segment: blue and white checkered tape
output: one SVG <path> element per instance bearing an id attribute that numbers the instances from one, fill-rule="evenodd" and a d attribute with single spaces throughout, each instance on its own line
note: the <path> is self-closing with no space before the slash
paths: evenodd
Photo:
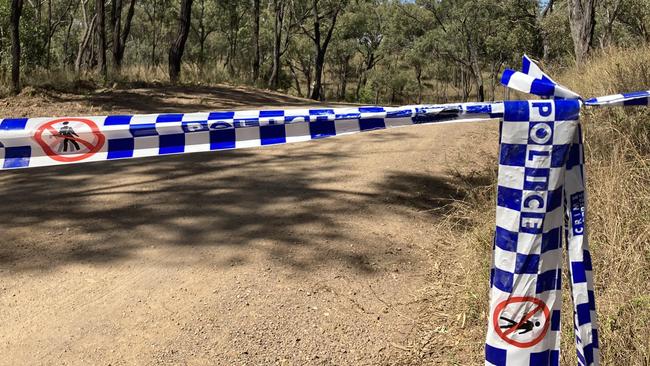
<path id="1" fill-rule="evenodd" d="M 583 341 L 576 343 L 579 360 L 585 360 L 584 365 L 598 365 L 596 320 L 590 262 L 584 234 L 584 219 L 585 205 L 582 167 L 583 161 L 579 122 L 580 101 L 573 99 L 561 100 L 548 100 L 505 102 L 501 133 L 497 195 L 497 212 L 491 280 L 489 322 L 486 343 L 486 365 L 559 365 L 561 290 L 562 238 L 564 232 L 571 264 L 572 291 L 576 313 L 576 336 Z M 573 222 L 565 222 L 565 215 L 571 215 Z"/>
<path id="2" fill-rule="evenodd" d="M 505 102 L 501 133 L 500 154 L 497 196 L 497 213 L 491 281 L 489 322 L 486 343 L 486 365 L 559 365 L 562 243 L 566 243 L 573 312 L 573 324 L 578 365 L 599 365 L 599 340 L 591 259 L 586 233 L 586 204 L 584 158 L 579 112 L 582 106 L 645 106 L 649 104 L 650 92 L 645 91 L 615 95 L 583 100 L 576 94 L 554 82 L 530 58 L 524 57 L 523 72 L 507 71 L 502 79 L 505 86 L 554 100 Z"/>
<path id="3" fill-rule="evenodd" d="M 8 118 L 0 120 L 0 169 L 7 169 L 263 146 L 319 139 L 373 130 L 422 124 L 474 121 L 501 118 L 496 228 L 493 248 L 494 252 L 490 281 L 490 311 L 485 353 L 487 365 L 559 365 L 562 241 L 566 242 L 574 313 L 575 340 L 579 365 L 597 365 L 599 348 L 591 260 L 587 243 L 585 219 L 586 201 L 584 178 L 584 159 L 579 114 L 581 106 L 649 105 L 650 91 L 612 95 L 583 101 L 580 96 L 555 82 L 531 59 L 524 55 L 522 72 L 505 70 L 501 83 L 511 88 L 552 100 L 381 107 L 324 108 L 251 111 L 229 111 L 197 113 L 48 118 Z"/>
<path id="4" fill-rule="evenodd" d="M 507 69 L 504 72 L 501 79 L 502 84 L 510 88 L 518 91 L 535 95 L 545 98 L 580 99 L 580 96 L 567 88 L 559 84 L 546 75 L 536 63 L 524 54 L 523 59 L 521 72 L 513 70 Z"/>
<path id="5" fill-rule="evenodd" d="M 528 56 L 524 55 L 522 61 L 522 71 L 506 69 L 502 75 L 501 82 L 506 87 L 522 92 L 535 95 L 543 98 L 564 99 L 577 99 L 582 100 L 585 106 L 646 106 L 650 105 L 650 91 L 641 91 L 611 95 L 583 100 L 580 95 L 561 85 L 552 79 Z"/>
<path id="6" fill-rule="evenodd" d="M 626 93 L 611 95 L 589 99 L 584 101 L 585 106 L 650 106 L 650 91 L 638 91 L 636 92 Z"/>
<path id="7" fill-rule="evenodd" d="M 0 120 L 0 169 L 21 168 L 128 158 L 264 146 L 318 139 L 380 129 L 422 124 L 470 121 L 502 117 L 503 103 L 463 103 L 465 104 L 423 105 L 392 107 L 320 108 L 252 111 L 230 111 L 178 114 L 122 115 L 87 117 L 41 118 L 10 118 Z"/>

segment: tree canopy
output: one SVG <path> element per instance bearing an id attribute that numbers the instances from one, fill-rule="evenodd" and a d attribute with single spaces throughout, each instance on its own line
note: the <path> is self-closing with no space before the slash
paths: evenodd
<path id="1" fill-rule="evenodd" d="M 499 98 L 498 77 L 504 67 L 516 64 L 524 52 L 546 64 L 561 66 L 581 61 L 596 49 L 613 46 L 628 47 L 650 40 L 650 3 L 643 0 L 602 0 L 593 5 L 593 14 L 588 11 L 591 0 L 583 0 L 582 12 L 576 12 L 575 0 L 540 1 L 534 0 L 423 0 L 407 1 L 385 0 L 103 0 L 25 0 L 0 2 L 0 77 L 9 81 L 13 61 L 20 67 L 24 82 L 34 75 L 53 74 L 71 74 L 78 79 L 90 78 L 105 82 L 125 80 L 169 80 L 179 82 L 249 84 L 322 100 L 341 100 L 368 103 L 397 103 Z M 23 4 L 20 10 L 18 60 L 12 49 L 12 7 Z"/>

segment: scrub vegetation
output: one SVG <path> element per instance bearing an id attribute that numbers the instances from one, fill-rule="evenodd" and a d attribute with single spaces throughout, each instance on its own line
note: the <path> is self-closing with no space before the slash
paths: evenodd
<path id="1" fill-rule="evenodd" d="M 82 86 L 111 87 L 131 83 L 164 84 L 168 83 L 249 85 L 318 100 L 391 104 L 501 99 L 503 95 L 497 79 L 505 67 L 518 65 L 523 52 L 561 69 L 585 62 L 593 50 L 616 46 L 632 48 L 650 41 L 650 3 L 644 0 L 508 0 L 416 1 L 374 0 L 12 0 L 0 2 L 0 79 L 5 92 L 17 92 L 26 85 L 65 89 Z"/>
<path id="2" fill-rule="evenodd" d="M 358 0 L 344 1 L 320 0 L 13 0 L 0 2 L 0 100 L 11 113 L 36 115 L 61 99 L 81 103 L 63 107 L 82 113 L 90 99 L 96 113 L 109 111 L 108 104 L 119 104 L 123 110 L 142 110 L 137 101 L 171 88 L 200 88 L 200 106 L 236 107 L 331 102 L 395 104 L 501 99 L 506 96 L 497 79 L 505 67 L 517 67 L 524 52 L 537 59 L 555 79 L 586 98 L 650 88 L 650 3 L 646 0 L 510 0 L 414 1 Z M 650 366 L 650 108 L 602 108 L 583 111 L 588 191 L 588 234 L 593 257 L 603 365 Z M 430 285 L 416 291 L 414 305 L 398 315 L 416 324 L 404 343 L 393 345 L 390 363 L 467 365 L 481 363 L 487 315 L 488 275 L 493 235 L 496 170 L 493 151 L 474 154 L 469 140 L 464 161 L 448 174 L 454 199 L 435 210 L 436 218 L 426 223 L 437 236 L 434 256 L 450 256 L 455 264 L 425 269 Z M 569 291 L 564 291 L 562 365 L 575 364 Z M 230 104 L 215 103 L 210 93 L 216 90 L 237 91 Z M 183 100 L 197 99 L 198 92 L 175 98 L 170 107 L 184 107 Z M 266 99 L 247 104 L 245 99 L 264 95 Z M 454 289 L 440 287 L 440 277 Z M 126 94 L 140 89 L 136 98 Z M 286 194 L 290 198 L 303 188 Z M 223 232 L 238 226 L 224 226 Z"/>
<path id="3" fill-rule="evenodd" d="M 600 326 L 601 361 L 603 365 L 648 365 L 650 361 L 650 333 L 646 331 L 650 325 L 650 111 L 646 108 L 603 108 L 583 110 L 582 119 L 584 130 L 588 193 L 588 234 L 594 265 L 596 300 Z M 465 166 L 487 166 L 486 170 L 466 169 L 456 172 L 462 183 L 458 188 L 465 192 L 466 200 L 452 204 L 454 209 L 440 225 L 439 232 L 446 233 L 447 241 L 455 246 L 466 247 L 465 261 L 469 263 L 481 260 L 470 270 L 487 278 L 490 264 L 494 218 L 496 170 L 493 163 L 470 159 Z M 644 46 L 633 49 L 616 47 L 595 52 L 590 61 L 584 66 L 552 70 L 550 75 L 559 75 L 557 81 L 586 97 L 614 94 L 621 91 L 644 90 L 650 85 L 650 48 Z M 452 329 L 462 324 L 461 331 L 456 331 L 463 341 L 450 344 L 451 350 L 437 355 L 443 359 L 458 355 L 472 346 L 473 364 L 480 364 L 485 326 L 488 285 L 463 271 L 452 273 L 452 282 L 459 283 L 468 289 L 465 297 L 457 306 L 457 319 L 446 327 Z M 566 269 L 563 273 L 564 286 L 561 364 L 567 365 L 575 363 L 571 301 L 568 287 L 569 279 Z M 424 320 L 423 334 L 419 339 L 429 339 L 437 326 Z M 423 347 L 416 347 L 417 358 L 424 359 L 430 355 L 423 351 Z M 426 345 L 429 353 L 440 353 L 439 349 Z M 431 303 L 436 303 L 435 296 L 430 296 Z M 436 307 L 431 305 L 429 315 Z M 488 182 L 483 185 L 476 182 Z"/>

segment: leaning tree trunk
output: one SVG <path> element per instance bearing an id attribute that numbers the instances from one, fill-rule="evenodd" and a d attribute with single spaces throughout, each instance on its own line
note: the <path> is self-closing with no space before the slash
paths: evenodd
<path id="1" fill-rule="evenodd" d="M 134 17 L 135 5 L 136 0 L 131 0 L 125 21 L 124 27 L 122 31 L 122 36 L 120 44 L 120 48 L 116 60 L 118 64 L 118 68 L 121 67 L 124 55 L 127 39 L 129 35 L 133 17 Z"/>
<path id="2" fill-rule="evenodd" d="M 595 25 L 595 0 L 569 0 L 568 6 L 569 10 L 569 17 L 576 59 L 577 64 L 581 64 L 585 62 L 587 57 L 591 50 Z"/>
<path id="3" fill-rule="evenodd" d="M 97 15 L 95 14 L 92 19 L 90 25 L 86 29 L 81 41 L 79 45 L 78 51 L 75 63 L 75 71 L 78 75 L 80 73 L 84 58 L 85 53 L 90 53 L 91 48 L 90 44 L 94 30 L 96 25 Z M 90 62 L 87 63 L 90 64 Z"/>
<path id="4" fill-rule="evenodd" d="M 178 82 L 181 70 L 181 61 L 190 28 L 192 0 L 182 0 L 179 18 L 179 24 L 178 33 L 169 50 L 169 76 L 172 83 Z"/>
<path id="5" fill-rule="evenodd" d="M 11 14 L 10 18 L 11 26 L 12 52 L 12 91 L 16 94 L 20 92 L 20 60 L 21 56 L 20 39 L 20 29 L 19 25 L 23 4 L 23 0 L 12 0 L 11 9 Z"/>
<path id="6" fill-rule="evenodd" d="M 108 80 L 107 75 L 106 52 L 106 43 L 105 20 L 105 0 L 96 0 L 97 27 L 96 30 L 97 34 L 98 50 L 98 67 L 105 83 Z"/>

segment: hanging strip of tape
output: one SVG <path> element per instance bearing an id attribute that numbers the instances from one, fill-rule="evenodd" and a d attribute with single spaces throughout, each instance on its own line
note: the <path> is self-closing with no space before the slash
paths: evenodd
<path id="1" fill-rule="evenodd" d="M 501 126 L 497 194 L 496 225 L 490 281 L 490 305 L 486 347 L 486 365 L 559 365 L 561 292 L 561 276 L 563 252 L 563 237 L 567 241 L 575 319 L 576 346 L 580 365 L 598 365 L 598 338 L 590 260 L 585 231 L 586 198 L 584 193 L 583 154 L 579 120 L 580 101 L 575 99 L 506 102 Z"/>
<path id="2" fill-rule="evenodd" d="M 587 266 L 583 253 L 588 253 L 587 243 L 584 239 L 584 226 L 585 203 L 579 116 L 582 104 L 581 97 L 550 78 L 528 57 L 524 56 L 522 71 L 505 70 L 501 82 L 509 88 L 541 97 L 546 100 L 506 102 L 500 132 L 499 167 L 497 189 L 496 223 L 490 279 L 490 297 L 488 329 L 486 338 L 485 357 L 486 365 L 558 365 L 560 348 L 561 275 L 563 251 L 562 234 L 566 233 L 569 261 L 582 269 L 581 278 L 591 277 L 591 265 Z M 572 286 L 574 312 L 579 311 L 584 315 L 575 325 L 576 345 L 580 365 L 598 365 L 597 325 L 594 311 L 582 312 L 584 303 L 589 307 L 588 294 L 593 294 L 593 284 L 585 279 L 584 286 Z M 581 239 L 569 234 L 571 224 L 564 216 L 573 206 L 580 213 Z"/>
<path id="3" fill-rule="evenodd" d="M 649 106 L 650 90 L 585 99 L 551 79 L 533 60 L 524 55 L 522 71 L 506 70 L 501 78 L 504 85 L 518 91 L 539 96 L 542 100 L 382 107 L 323 108 L 166 114 L 47 118 L 7 118 L 0 120 L 0 170 L 152 156 L 244 148 L 313 140 L 381 129 L 419 125 L 501 119 L 496 224 L 490 280 L 490 306 L 485 357 L 487 365 L 559 365 L 562 249 L 565 240 L 569 265 L 578 365 L 598 365 L 599 349 L 591 262 L 586 233 L 586 203 L 583 147 L 579 115 L 582 107 L 615 106 Z"/>
<path id="4" fill-rule="evenodd" d="M 650 92 L 644 91 L 612 95 L 584 100 L 581 96 L 554 81 L 531 59 L 524 55 L 522 71 L 506 70 L 502 77 L 502 84 L 516 91 L 536 95 L 544 100 L 505 102 L 503 119 L 501 125 L 497 195 L 496 224 L 490 280 L 490 309 L 485 351 L 486 365 L 559 365 L 560 341 L 561 278 L 563 247 L 567 248 L 568 266 L 573 307 L 573 319 L 578 365 L 599 365 L 599 342 L 591 259 L 587 240 L 584 154 L 579 116 L 581 107 L 616 106 L 649 106 Z"/>

